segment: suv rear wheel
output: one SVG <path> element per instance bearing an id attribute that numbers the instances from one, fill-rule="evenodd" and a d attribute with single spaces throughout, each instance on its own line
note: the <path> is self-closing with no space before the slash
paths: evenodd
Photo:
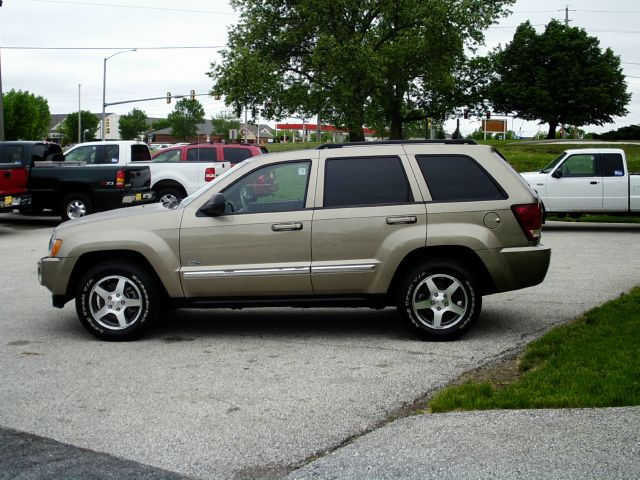
<path id="1" fill-rule="evenodd" d="M 116 261 L 101 263 L 90 269 L 80 281 L 76 296 L 76 310 L 82 324 L 89 332 L 100 339 L 113 341 L 132 340 L 138 337 L 146 326 L 159 315 L 160 296 L 152 276 L 144 269 L 134 264 Z"/>
<path id="2" fill-rule="evenodd" d="M 459 264 L 442 262 L 426 262 L 407 272 L 400 286 L 398 304 L 398 310 L 412 331 L 422 338 L 428 340 L 450 340 L 458 337 L 467 331 L 477 319 L 480 313 L 482 300 L 472 274 Z"/>

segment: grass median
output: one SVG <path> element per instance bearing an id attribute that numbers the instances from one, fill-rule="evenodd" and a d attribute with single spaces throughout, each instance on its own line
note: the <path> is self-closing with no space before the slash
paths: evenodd
<path id="1" fill-rule="evenodd" d="M 640 343 L 640 287 L 635 287 L 631 292 L 588 312 L 573 323 L 556 328 L 528 346 L 527 350 L 518 360 L 519 365 L 517 379 L 506 384 L 489 381 L 472 381 L 445 389 L 429 401 L 428 410 L 434 413 L 465 410 L 552 408 L 577 408 L 614 407 L 640 405 L 640 358 L 638 347 Z"/>

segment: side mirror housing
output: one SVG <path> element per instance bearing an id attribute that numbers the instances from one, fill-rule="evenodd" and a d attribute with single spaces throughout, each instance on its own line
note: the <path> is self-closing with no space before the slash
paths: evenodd
<path id="1" fill-rule="evenodd" d="M 198 211 L 198 216 L 218 216 L 224 214 L 226 205 L 226 200 L 224 194 L 220 193 L 215 193 Z"/>
<path id="2" fill-rule="evenodd" d="M 562 177 L 562 170 L 559 168 L 558 168 L 552 173 L 552 177 L 558 179 Z"/>

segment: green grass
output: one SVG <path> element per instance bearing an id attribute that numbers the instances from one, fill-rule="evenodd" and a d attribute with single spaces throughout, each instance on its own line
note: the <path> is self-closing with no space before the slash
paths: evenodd
<path id="1" fill-rule="evenodd" d="M 499 387 L 488 382 L 478 383 L 472 382 L 446 389 L 435 396 L 428 404 L 432 412 L 467 410 L 543 408 L 584 408 L 640 405 L 640 356 L 637 349 L 640 344 L 640 286 L 629 293 L 590 311 L 574 323 L 556 328 L 530 345 L 521 359 L 520 368 L 522 377 L 505 387 Z"/>

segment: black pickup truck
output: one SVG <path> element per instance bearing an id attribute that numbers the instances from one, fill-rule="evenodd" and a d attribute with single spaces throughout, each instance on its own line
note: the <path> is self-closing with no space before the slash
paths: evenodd
<path id="1" fill-rule="evenodd" d="M 20 164 L 28 168 L 28 190 L 31 195 L 31 204 L 20 208 L 23 213 L 36 213 L 48 208 L 59 213 L 63 220 L 74 219 L 95 212 L 149 202 L 153 199 L 153 193 L 150 189 L 151 179 L 149 166 L 137 165 L 118 166 L 100 162 L 92 163 L 66 161 L 59 145 L 54 143 L 34 141 L 0 141 L 0 163 Z"/>

